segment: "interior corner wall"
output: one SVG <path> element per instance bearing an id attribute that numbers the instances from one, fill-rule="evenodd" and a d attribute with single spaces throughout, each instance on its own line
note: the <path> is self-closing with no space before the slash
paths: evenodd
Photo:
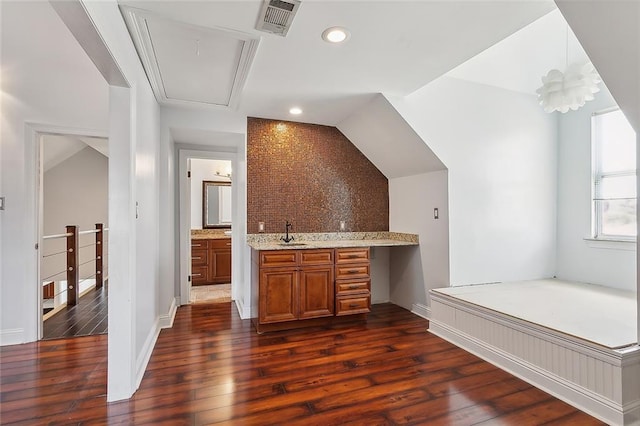
<path id="1" fill-rule="evenodd" d="M 564 114 L 559 114 L 558 179 L 557 258 L 557 274 L 558 278 L 574 281 L 592 283 L 632 291 L 636 289 L 636 246 L 614 248 L 610 247 L 595 246 L 584 238 L 591 236 L 591 208 L 592 163 L 591 122 L 592 114 L 616 106 L 616 102 L 603 84 L 602 90 L 595 95 L 595 99 L 576 111 L 570 111 Z"/>
<path id="2" fill-rule="evenodd" d="M 404 98 L 389 98 L 392 104 L 448 168 L 449 202 L 449 240 L 450 282 L 451 286 L 502 281 L 513 281 L 551 277 L 555 274 L 556 241 L 557 123 L 555 117 L 542 111 L 535 97 L 479 84 L 446 77 L 442 77 Z"/>
<path id="3" fill-rule="evenodd" d="M 448 170 L 439 171 L 404 177 L 389 179 L 390 215 L 390 230 L 396 232 L 418 233 L 420 245 L 416 247 L 396 247 L 391 250 L 390 271 L 390 301 L 411 311 L 414 304 L 428 305 L 427 294 L 430 289 L 449 286 L 449 242 L 448 199 Z M 438 208 L 438 220 L 434 216 L 434 211 Z"/>

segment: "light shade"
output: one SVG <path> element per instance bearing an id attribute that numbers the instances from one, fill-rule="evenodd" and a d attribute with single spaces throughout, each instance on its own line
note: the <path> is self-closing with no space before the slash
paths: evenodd
<path id="1" fill-rule="evenodd" d="M 536 90 L 540 104 L 546 112 L 550 113 L 554 111 L 559 111 L 565 113 L 570 110 L 576 110 L 585 104 L 586 102 L 594 99 L 593 94 L 600 91 L 598 84 L 602 81 L 591 63 L 581 64 L 575 63 L 568 66 L 564 73 L 554 69 L 550 71 L 547 75 L 542 77 L 543 86 Z"/>

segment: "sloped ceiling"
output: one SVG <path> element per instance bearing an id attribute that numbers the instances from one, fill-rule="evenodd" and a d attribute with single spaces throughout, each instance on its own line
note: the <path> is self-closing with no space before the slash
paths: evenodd
<path id="1" fill-rule="evenodd" d="M 338 124 L 338 129 L 359 149 L 388 179 L 447 169 L 445 166 L 383 95 L 378 94 L 372 101 Z"/>
<path id="2" fill-rule="evenodd" d="M 587 8 L 583 2 L 557 0 L 558 6 L 567 21 L 571 26 L 611 93 L 638 135 L 640 135 L 640 1 L 590 1 Z"/>

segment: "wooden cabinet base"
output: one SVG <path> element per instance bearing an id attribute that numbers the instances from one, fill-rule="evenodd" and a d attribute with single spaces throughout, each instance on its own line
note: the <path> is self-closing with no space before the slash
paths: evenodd
<path id="1" fill-rule="evenodd" d="M 310 319 L 264 324 L 260 324 L 257 318 L 252 318 L 252 323 L 258 333 L 261 334 L 269 332 L 311 327 L 324 327 L 328 325 L 366 321 L 367 317 L 367 314 L 356 314 L 347 316 L 327 317 Z"/>

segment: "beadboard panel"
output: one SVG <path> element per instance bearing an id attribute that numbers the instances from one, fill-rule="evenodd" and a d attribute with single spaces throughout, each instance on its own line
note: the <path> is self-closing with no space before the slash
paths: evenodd
<path id="1" fill-rule="evenodd" d="M 614 350 L 494 311 L 448 296 L 431 292 L 431 318 L 429 331 L 463 348 L 528 381 L 538 387 L 611 424 L 640 424 L 640 386 L 637 379 L 640 375 L 640 352 L 637 348 Z"/>

